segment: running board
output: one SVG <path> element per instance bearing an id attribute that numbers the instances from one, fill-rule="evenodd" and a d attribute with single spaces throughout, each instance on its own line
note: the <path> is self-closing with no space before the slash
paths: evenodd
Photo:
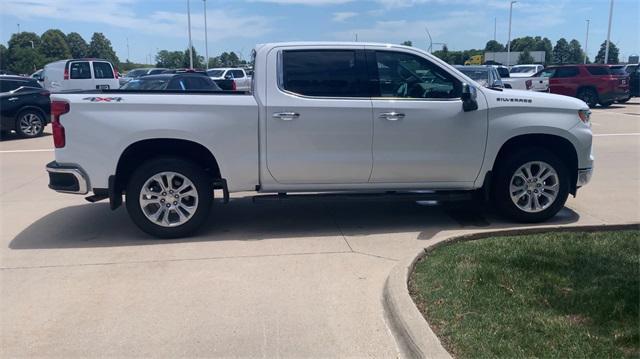
<path id="1" fill-rule="evenodd" d="M 429 191 L 412 192 L 400 191 L 389 191 L 387 192 L 367 192 L 363 193 L 345 192 L 317 193 L 298 193 L 292 194 L 282 193 L 266 195 L 259 195 L 252 197 L 253 202 L 268 201 L 303 200 L 307 200 L 311 199 L 333 201 L 370 201 L 383 200 L 406 201 L 435 201 L 442 202 L 465 201 L 473 199 L 473 191 L 441 191 L 437 192 Z"/>

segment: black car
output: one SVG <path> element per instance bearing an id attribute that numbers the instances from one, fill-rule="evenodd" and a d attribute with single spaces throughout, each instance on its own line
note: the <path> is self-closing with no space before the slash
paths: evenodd
<path id="1" fill-rule="evenodd" d="M 4 137 L 13 129 L 20 137 L 37 137 L 42 135 L 45 127 L 50 121 L 50 93 L 41 87 L 36 79 L 32 78 L 16 76 L 0 76 L 0 134 Z"/>
<path id="2" fill-rule="evenodd" d="M 629 74 L 630 78 L 629 77 L 630 85 L 630 95 L 633 97 L 640 97 L 640 68 L 639 64 L 627 64 L 623 69 Z"/>
<path id="3" fill-rule="evenodd" d="M 208 77 L 198 73 L 190 73 L 186 72 L 174 74 L 165 73 L 154 75 L 149 75 L 132 80 L 122 86 L 121 90 L 162 91 L 223 91 L 213 80 Z"/>

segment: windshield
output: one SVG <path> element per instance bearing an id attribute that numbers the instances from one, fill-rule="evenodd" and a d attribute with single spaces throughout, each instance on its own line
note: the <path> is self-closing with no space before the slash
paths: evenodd
<path id="1" fill-rule="evenodd" d="M 476 81 L 481 80 L 485 82 L 488 80 L 488 69 L 478 69 L 462 68 L 458 68 L 459 72 L 460 71 L 467 76 Z"/>
<path id="2" fill-rule="evenodd" d="M 135 78 L 139 77 L 144 74 L 146 74 L 148 70 L 146 69 L 135 69 L 137 70 L 132 70 L 128 72 L 125 76 L 125 77 L 130 78 Z"/>
<path id="3" fill-rule="evenodd" d="M 536 71 L 536 67 L 534 66 L 523 66 L 519 67 L 515 67 L 510 70 L 511 73 L 527 73 L 531 72 L 531 73 Z"/>
<path id="4" fill-rule="evenodd" d="M 221 77 L 223 75 L 224 71 L 225 70 L 211 70 L 207 71 L 208 76 L 213 77 Z"/>
<path id="5" fill-rule="evenodd" d="M 121 89 L 132 90 L 164 90 L 169 79 L 137 79 L 129 82 L 121 87 Z"/>

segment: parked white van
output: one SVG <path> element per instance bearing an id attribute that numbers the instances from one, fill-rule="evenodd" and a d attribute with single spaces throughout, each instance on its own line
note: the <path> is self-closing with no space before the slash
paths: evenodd
<path id="1" fill-rule="evenodd" d="M 117 89 L 120 87 L 116 68 L 109 61 L 100 59 L 72 59 L 68 60 L 61 60 L 47 64 L 44 68 L 44 88 L 52 92 L 58 92 L 68 90 L 78 90 Z"/>

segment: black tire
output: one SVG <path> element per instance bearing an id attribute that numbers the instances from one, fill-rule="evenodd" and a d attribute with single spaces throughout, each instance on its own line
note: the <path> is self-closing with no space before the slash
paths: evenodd
<path id="1" fill-rule="evenodd" d="M 617 100 L 618 103 L 625 103 L 629 101 L 631 97 L 628 97 L 628 98 L 620 100 Z"/>
<path id="2" fill-rule="evenodd" d="M 554 154 L 542 148 L 532 148 L 520 150 L 514 153 L 497 165 L 496 174 L 492 186 L 491 194 L 493 203 L 500 213 L 509 218 L 519 222 L 532 223 L 544 221 L 554 216 L 564 205 L 567 199 L 569 192 L 570 177 L 566 165 Z M 554 201 L 545 209 L 538 212 L 527 212 L 518 207 L 511 198 L 510 191 L 511 178 L 520 167 L 532 161 L 540 161 L 546 163 L 556 171 L 558 180 L 558 192 Z"/>
<path id="3" fill-rule="evenodd" d="M 213 185 L 210 176 L 199 166 L 182 158 L 170 157 L 161 157 L 144 162 L 132 175 L 126 189 L 126 208 L 133 222 L 143 231 L 155 237 L 169 239 L 189 236 L 196 232 L 208 218 L 214 195 Z M 154 222 L 145 215 L 144 210 L 140 202 L 142 188 L 151 177 L 163 172 L 175 172 L 192 182 L 197 193 L 197 204 L 192 215 L 185 223 L 171 227 L 164 226 Z M 177 209 L 172 209 L 174 218 L 178 215 Z M 162 219 L 166 215 L 160 215 Z M 159 192 L 157 198 L 161 197 Z"/>
<path id="4" fill-rule="evenodd" d="M 600 102 L 600 106 L 604 108 L 606 108 L 612 105 L 613 103 L 613 101 L 609 101 L 605 102 Z"/>
<path id="5" fill-rule="evenodd" d="M 591 108 L 595 107 L 598 103 L 599 99 L 597 92 L 593 89 L 589 88 L 584 88 L 578 91 L 577 98 L 578 98 L 583 101 Z"/>
<path id="6" fill-rule="evenodd" d="M 42 136 L 45 127 L 47 123 L 43 115 L 38 110 L 28 109 L 20 112 L 16 119 L 15 131 L 20 137 L 27 138 L 33 138 L 37 137 Z M 33 124 L 28 128 L 23 128 L 22 124 L 23 120 L 31 122 Z"/>

